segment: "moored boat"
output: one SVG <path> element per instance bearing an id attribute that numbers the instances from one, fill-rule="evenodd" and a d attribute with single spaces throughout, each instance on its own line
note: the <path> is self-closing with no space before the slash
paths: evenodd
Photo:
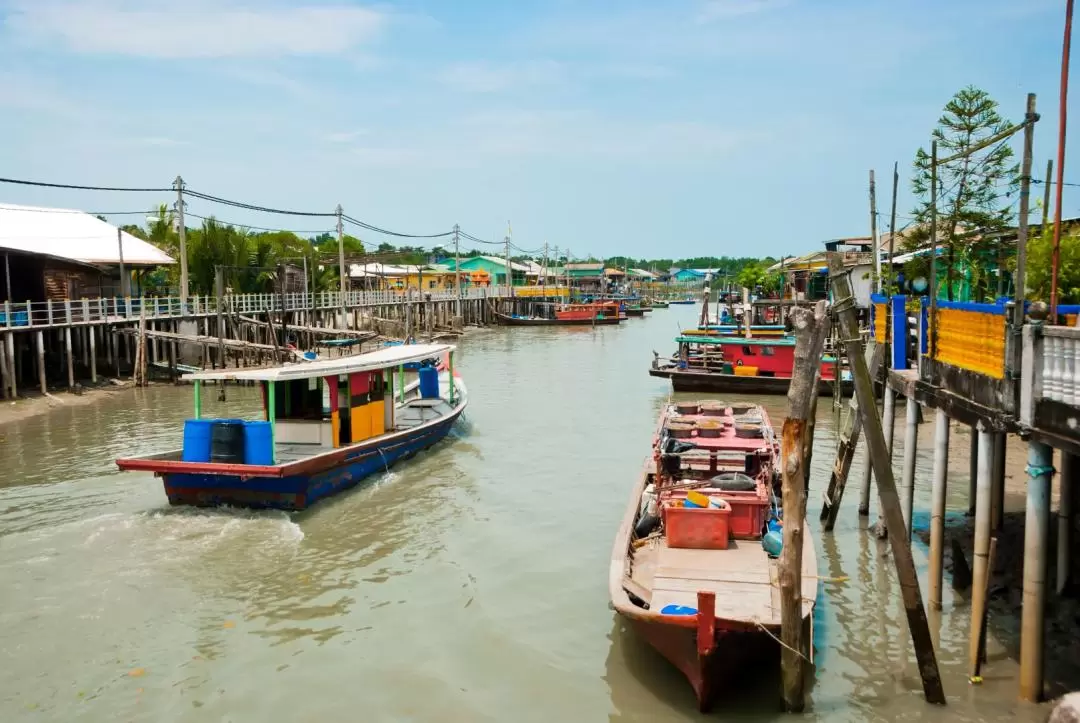
<path id="1" fill-rule="evenodd" d="M 185 422 L 183 449 L 116 460 L 121 470 L 149 471 L 162 478 L 169 503 L 202 506 L 224 505 L 299 510 L 353 486 L 372 473 L 382 471 L 443 439 L 467 406 L 467 391 L 453 369 L 453 346 L 441 344 L 411 344 L 385 348 L 365 354 L 268 368 L 204 371 L 182 377 L 194 383 L 195 417 Z M 262 387 L 263 420 L 207 419 L 202 416 L 201 392 L 204 381 L 253 381 Z M 435 358 L 446 358 L 445 372 L 432 365 L 420 367 L 417 381 L 406 383 L 404 365 Z"/>
<path id="2" fill-rule="evenodd" d="M 774 488 L 778 472 L 779 445 L 764 409 L 757 405 L 733 405 L 710 401 L 670 405 L 662 411 L 650 453 L 636 482 L 615 539 L 609 572 L 609 593 L 614 609 L 652 646 L 686 676 L 696 694 L 700 710 L 708 710 L 732 672 L 754 661 L 778 658 L 781 617 L 778 577 L 778 529 L 782 515 Z M 817 568 L 813 542 L 804 526 L 802 581 L 802 618 L 806 625 L 817 598 Z"/>
<path id="3" fill-rule="evenodd" d="M 731 336 L 705 335 L 688 335 L 684 333 L 675 339 L 679 349 L 675 355 L 667 360 L 655 355 L 649 371 L 650 376 L 671 379 L 674 391 L 729 393 L 786 394 L 791 380 L 794 361 L 795 339 L 790 337 L 747 338 Z M 832 396 L 838 386 L 842 394 L 849 395 L 854 385 L 849 371 L 832 353 L 824 353 L 821 361 L 819 385 L 819 394 Z M 836 383 L 839 366 L 840 384 Z"/>
<path id="4" fill-rule="evenodd" d="M 499 324 L 509 326 L 586 326 L 619 324 L 619 317 L 593 313 L 576 314 L 572 312 L 564 312 L 556 311 L 556 318 L 525 317 L 505 315 L 495 312 L 496 319 Z"/>

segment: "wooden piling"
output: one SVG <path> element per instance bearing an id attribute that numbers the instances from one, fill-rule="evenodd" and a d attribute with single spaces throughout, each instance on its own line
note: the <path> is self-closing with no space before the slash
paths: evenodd
<path id="1" fill-rule="evenodd" d="M 975 516 L 976 510 L 978 467 L 979 434 L 977 427 L 973 425 L 970 431 L 969 474 L 969 499 L 968 516 Z"/>
<path id="2" fill-rule="evenodd" d="M 6 345 L 6 340 L 0 336 L 0 397 L 7 399 L 11 393 L 11 373 L 9 370 Z M 5 337 L 11 334 L 6 334 Z"/>
<path id="3" fill-rule="evenodd" d="M 1059 498 L 1057 544 L 1057 565 L 1056 586 L 1058 594 L 1063 593 L 1070 581 L 1071 567 L 1072 532 L 1076 487 L 1080 473 L 1080 459 L 1075 455 L 1062 450 L 1059 477 Z"/>
<path id="4" fill-rule="evenodd" d="M 883 414 L 883 428 L 890 464 L 892 463 L 892 458 L 895 416 L 895 403 L 896 393 L 894 389 L 886 383 L 884 391 Z M 861 492 L 858 513 L 863 516 L 868 516 L 872 489 L 867 478 Z M 867 459 L 867 468 L 873 467 Z"/>
<path id="5" fill-rule="evenodd" d="M 67 363 L 68 389 L 73 389 L 75 385 L 74 376 L 74 360 L 72 350 L 72 344 L 71 327 L 67 325 L 64 329 L 64 338 Z"/>
<path id="6" fill-rule="evenodd" d="M 912 394 L 906 399 L 906 412 L 905 443 L 902 474 L 901 491 L 903 502 L 903 518 L 909 543 L 911 536 L 915 474 L 917 454 L 918 432 L 918 420 L 919 416 L 918 403 Z"/>
<path id="7" fill-rule="evenodd" d="M 934 609 L 942 609 L 942 592 L 944 557 L 944 528 L 946 505 L 946 494 L 948 465 L 950 421 L 944 410 L 938 408 L 935 417 L 935 436 L 932 499 L 930 531 L 929 590 L 929 608 Z"/>
<path id="8" fill-rule="evenodd" d="M 917 659 L 925 697 L 928 702 L 944 705 L 946 701 L 941 681 L 931 634 L 912 553 L 906 532 L 902 509 L 886 447 L 881 421 L 874 401 L 872 380 L 863 352 L 849 273 L 845 270 L 840 253 L 829 252 L 829 274 L 833 290 L 834 310 L 839 318 L 841 334 L 853 373 L 856 396 L 877 484 L 879 501 L 888 529 L 888 534 L 909 628 Z"/>
<path id="9" fill-rule="evenodd" d="M 48 394 L 46 378 L 45 355 L 44 338 L 43 331 L 39 330 L 35 332 L 37 352 L 38 369 L 41 392 L 44 395 Z"/>
<path id="10" fill-rule="evenodd" d="M 1050 493 L 1052 473 L 1053 449 L 1048 445 L 1029 441 L 1027 500 L 1026 504 L 1020 651 L 1020 699 L 1031 702 L 1041 702 L 1043 695 L 1045 586 L 1049 535 Z"/>
<path id="11" fill-rule="evenodd" d="M 969 632 L 969 670 L 974 670 L 981 655 L 979 631 L 987 600 L 985 593 L 989 571 L 988 559 L 991 531 L 991 498 L 990 481 L 992 448 L 991 435 L 981 420 L 978 424 L 978 443 L 977 476 L 975 503 L 976 507 L 974 537 L 971 613 Z"/>
<path id="12" fill-rule="evenodd" d="M 792 313 L 796 342 L 794 365 L 788 395 L 789 411 L 782 430 L 782 494 L 784 515 L 783 542 L 779 571 L 781 603 L 781 622 L 783 694 L 785 708 L 792 712 L 800 712 L 805 708 L 806 653 L 808 646 L 803 637 L 802 579 L 803 530 L 806 509 L 804 444 L 812 400 L 816 393 L 816 377 L 820 362 L 827 324 L 823 300 L 814 309 L 796 308 Z"/>
<path id="13" fill-rule="evenodd" d="M 1005 478 L 1006 449 L 1007 435 L 1003 432 L 996 432 L 992 434 L 993 448 L 991 471 L 991 527 L 994 532 L 1000 531 L 1003 523 L 1004 513 Z"/>
<path id="14" fill-rule="evenodd" d="M 88 328 L 89 334 L 89 350 L 90 362 L 91 380 L 95 385 L 97 382 L 97 368 L 96 331 L 97 327 L 92 326 Z"/>

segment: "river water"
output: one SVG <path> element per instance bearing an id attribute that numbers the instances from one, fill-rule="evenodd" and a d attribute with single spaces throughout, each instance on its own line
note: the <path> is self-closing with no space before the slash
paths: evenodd
<path id="1" fill-rule="evenodd" d="M 191 388 L 154 387 L 0 428 L 0 721 L 688 721 L 701 719 L 686 681 L 618 622 L 607 603 L 607 573 L 613 537 L 669 386 L 645 373 L 653 350 L 667 354 L 679 326 L 694 322 L 694 307 L 672 307 L 615 327 L 477 330 L 462 341 L 457 362 L 471 393 L 467 418 L 446 442 L 362 486 L 299 515 L 170 509 L 158 481 L 148 474 L 118 473 L 111 461 L 118 456 L 178 447 L 182 420 L 191 415 Z M 821 400 L 809 511 L 824 580 L 815 620 L 816 674 L 809 717 L 821 721 L 966 720 L 1043 720 L 1047 709 L 1016 703 L 1015 662 L 992 640 L 985 684 L 974 689 L 964 676 L 969 607 L 946 586 L 945 612 L 934 621 L 949 707 L 924 704 L 891 559 L 855 513 L 862 460 L 857 459 L 835 534 L 820 535 L 816 516 L 834 452 L 835 419 L 830 400 Z M 708 719 L 779 720 L 777 673 L 763 671 Z M 211 417 L 254 413 L 259 403 L 254 389 L 228 388 L 228 402 L 204 402 Z M 966 462 L 949 494 L 953 509 L 966 509 Z M 777 428 L 783 420 L 784 399 L 764 397 Z M 915 515 L 924 525 L 930 492 L 921 483 Z M 930 479 L 929 444 L 921 446 L 919 480 Z M 925 576 L 926 550 L 917 545 L 916 561 Z"/>

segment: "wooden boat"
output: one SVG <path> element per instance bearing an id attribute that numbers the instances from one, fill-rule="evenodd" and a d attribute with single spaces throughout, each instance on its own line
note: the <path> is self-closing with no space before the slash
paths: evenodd
<path id="1" fill-rule="evenodd" d="M 643 317 L 648 309 L 638 306 L 624 305 L 623 310 L 628 317 Z"/>
<path id="2" fill-rule="evenodd" d="M 745 335 L 744 329 L 734 324 L 712 324 L 694 329 L 684 329 L 681 333 L 685 336 L 734 336 L 739 337 Z M 750 330 L 752 337 L 780 337 L 787 336 L 788 332 L 783 325 L 751 325 Z"/>
<path id="3" fill-rule="evenodd" d="M 651 301 L 650 305 L 652 309 L 665 309 L 669 308 L 669 302 L 665 301 Z"/>
<path id="4" fill-rule="evenodd" d="M 120 470 L 149 471 L 162 478 L 169 503 L 202 506 L 224 505 L 299 510 L 353 486 L 372 473 L 382 471 L 443 439 L 467 406 L 467 389 L 453 370 L 453 346 L 442 344 L 409 344 L 353 356 L 258 369 L 204 371 L 182 377 L 194 383 L 195 417 L 185 422 L 183 449 L 116 460 Z M 202 419 L 201 391 L 204 381 L 256 381 L 263 391 L 263 421 Z M 417 381 L 405 383 L 404 364 L 444 357 L 448 368 L 441 372 L 434 366 L 421 367 Z"/>
<path id="5" fill-rule="evenodd" d="M 570 315 L 560 318 L 556 311 L 556 318 L 524 317 L 509 316 L 494 312 L 499 324 L 510 326 L 585 326 L 618 324 L 620 320 L 617 316 L 613 317 L 593 314 L 592 316 L 584 315 L 578 316 Z"/>
<path id="6" fill-rule="evenodd" d="M 707 335 L 688 335 L 684 333 L 675 339 L 679 350 L 673 358 L 662 360 L 656 355 L 649 370 L 650 376 L 671 379 L 674 391 L 762 394 L 786 394 L 790 383 L 794 361 L 795 338 L 791 337 L 746 338 L 742 337 Z M 828 396 L 833 394 L 836 387 L 837 357 L 827 353 L 822 356 L 819 386 L 819 393 Z M 849 395 L 854 387 L 848 369 L 840 364 L 840 393 Z"/>
<path id="7" fill-rule="evenodd" d="M 650 454 L 636 482 L 616 536 L 609 571 L 609 593 L 614 608 L 635 631 L 688 678 L 702 711 L 708 710 L 732 672 L 753 663 L 778 659 L 781 618 L 777 560 L 768 555 L 761 540 L 763 531 L 775 524 L 774 481 L 777 474 L 779 447 L 765 410 L 757 405 L 698 404 L 669 406 L 661 413 Z M 818 579 L 814 544 L 804 526 L 802 614 L 807 625 L 817 598 Z M 687 509 L 686 498 L 704 494 L 706 508 Z"/>
<path id="8" fill-rule="evenodd" d="M 692 298 L 685 298 L 683 299 L 673 299 L 668 301 L 669 304 L 678 305 L 690 305 L 698 303 L 698 301 Z"/>

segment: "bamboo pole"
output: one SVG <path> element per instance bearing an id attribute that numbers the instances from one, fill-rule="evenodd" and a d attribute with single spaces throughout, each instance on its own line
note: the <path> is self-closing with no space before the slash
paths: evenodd
<path id="1" fill-rule="evenodd" d="M 781 602 L 781 622 L 783 694 L 785 708 L 792 712 L 801 712 L 805 706 L 806 656 L 804 652 L 808 647 L 803 637 L 802 588 L 803 529 L 806 508 L 804 443 L 807 435 L 807 422 L 816 392 L 816 382 L 827 326 L 825 304 L 822 300 L 813 310 L 798 308 L 792 311 L 791 319 L 795 328 L 796 344 L 792 379 L 788 392 L 789 412 L 783 426 L 781 455 L 783 484 L 782 491 L 784 516 L 783 543 L 779 571 Z"/>
<path id="2" fill-rule="evenodd" d="M 903 513 L 885 443 L 881 422 L 873 397 L 872 380 L 864 357 L 849 274 L 845 270 L 839 253 L 829 253 L 829 269 L 834 297 L 834 310 L 839 318 L 841 334 L 852 369 L 856 390 L 856 396 L 877 484 L 880 503 L 888 529 L 888 534 L 909 628 L 917 659 L 925 697 L 928 702 L 944 705 L 946 701 L 926 612 L 922 600 L 919 582 L 903 519 Z"/>
<path id="3" fill-rule="evenodd" d="M 45 352 L 43 335 L 43 331 L 39 330 L 35 332 L 36 340 L 39 378 L 41 392 L 44 396 L 48 394 L 46 377 L 45 356 Z"/>
<path id="4" fill-rule="evenodd" d="M 905 441 L 902 476 L 901 489 L 903 500 L 903 519 L 909 543 L 911 536 L 914 492 L 914 482 L 916 465 L 918 432 L 918 403 L 914 396 L 909 396 L 906 401 L 906 412 Z"/>

